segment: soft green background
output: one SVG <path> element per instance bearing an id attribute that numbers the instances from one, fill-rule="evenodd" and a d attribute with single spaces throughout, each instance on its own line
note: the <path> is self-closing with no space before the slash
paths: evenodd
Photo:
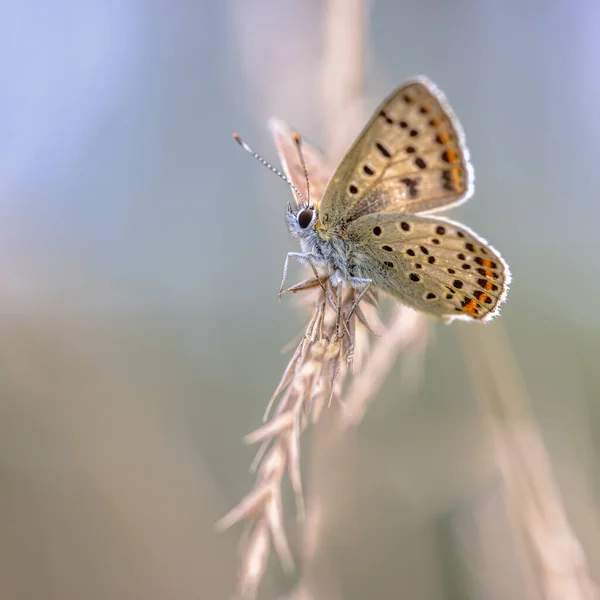
<path id="1" fill-rule="evenodd" d="M 212 526 L 253 484 L 247 469 L 254 452 L 239 440 L 256 426 L 287 359 L 278 350 L 300 329 L 303 319 L 289 298 L 278 304 L 277 293 L 285 252 L 297 249 L 282 223 L 289 190 L 230 141 L 236 129 L 269 159 L 277 161 L 265 122 L 273 114 L 289 120 L 314 142 L 321 143 L 319 80 L 323 9 L 319 2 L 159 0 L 1 1 L 0 9 L 0 598 L 26 600 L 225 599 L 233 588 L 239 529 L 217 536 Z M 514 283 L 502 317 L 527 386 L 571 523 L 586 552 L 594 579 L 600 582 L 599 465 L 600 318 L 599 283 L 600 5 L 597 1 L 383 0 L 372 4 L 366 72 L 366 104 L 370 112 L 385 94 L 411 75 L 425 73 L 446 92 L 467 133 L 477 176 L 476 197 L 454 214 L 502 250 L 513 270 Z M 396 368 L 359 430 L 351 460 L 352 482 L 339 502 L 345 507 L 323 533 L 324 560 L 344 598 L 525 599 L 511 551 L 491 449 L 454 327 L 440 327 L 427 353 L 424 384 L 416 392 L 403 389 Z M 261 591 L 267 599 L 293 586 L 273 560 Z M 290 502 L 288 528 L 297 544 Z"/>

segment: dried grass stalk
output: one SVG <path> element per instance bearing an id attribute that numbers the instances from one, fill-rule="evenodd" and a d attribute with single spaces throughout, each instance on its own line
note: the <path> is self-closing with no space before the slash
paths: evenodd
<path id="1" fill-rule="evenodd" d="M 549 600 L 598 600 L 599 592 L 591 577 L 586 556 L 567 519 L 561 496 L 555 481 L 543 440 L 530 408 L 530 402 L 508 341 L 501 324 L 497 323 L 483 331 L 473 328 L 461 329 L 468 364 L 480 400 L 490 421 L 498 467 L 502 478 L 504 496 L 518 549 L 521 569 L 531 597 Z"/>
<path id="2" fill-rule="evenodd" d="M 309 301 L 313 303 L 313 312 L 305 331 L 276 389 L 274 414 L 265 424 L 246 437 L 247 443 L 262 443 L 256 463 L 257 476 L 253 490 L 235 507 L 217 523 L 217 529 L 223 530 L 242 520 L 250 523 L 251 531 L 242 553 L 239 594 L 248 598 L 254 595 L 265 570 L 271 544 L 275 549 L 284 568 L 289 572 L 293 567 L 293 562 L 283 525 L 284 519 L 281 500 L 281 486 L 284 475 L 288 474 L 295 493 L 298 519 L 304 519 L 304 506 L 300 467 L 300 434 L 313 422 L 317 421 L 322 409 L 334 400 L 340 401 L 344 382 L 353 368 L 357 342 L 363 352 L 368 351 L 370 327 L 375 326 L 381 328 L 374 294 L 367 294 L 354 314 L 348 320 L 348 315 L 355 300 L 355 290 L 334 287 L 328 279 L 323 289 L 319 286 L 310 293 Z"/>
<path id="3" fill-rule="evenodd" d="M 253 464 L 256 480 L 253 490 L 216 524 L 221 531 L 241 521 L 246 522 L 248 534 L 242 546 L 237 596 L 247 598 L 254 597 L 265 571 L 272 544 L 284 568 L 289 571 L 294 567 L 283 524 L 284 518 L 281 501 L 281 487 L 285 474 L 289 476 L 295 495 L 298 520 L 304 524 L 303 560 L 308 561 L 315 551 L 323 515 L 318 510 L 318 498 L 312 498 L 312 510 L 306 521 L 300 466 L 300 436 L 309 425 L 318 421 L 323 409 L 333 401 L 340 402 L 349 376 L 355 374 L 354 383 L 344 413 L 347 423 L 356 425 L 365 413 L 369 401 L 393 364 L 398 352 L 412 344 L 419 347 L 426 338 L 426 319 L 407 308 L 399 307 L 388 326 L 384 326 L 378 309 L 376 293 L 368 293 L 348 320 L 348 315 L 357 295 L 354 290 L 334 286 L 328 277 L 320 281 L 309 279 L 293 286 L 289 291 L 307 293 L 303 303 L 312 304 L 312 313 L 307 326 L 273 395 L 265 413 L 265 424 L 245 437 L 246 443 L 261 443 Z M 321 81 L 326 152 L 329 158 L 336 159 L 348 148 L 364 122 L 363 79 L 367 13 L 365 0 L 327 0 L 324 15 L 324 42 Z M 304 597 L 310 592 L 300 584 L 295 594 Z M 273 417 L 267 420 L 274 405 Z"/>

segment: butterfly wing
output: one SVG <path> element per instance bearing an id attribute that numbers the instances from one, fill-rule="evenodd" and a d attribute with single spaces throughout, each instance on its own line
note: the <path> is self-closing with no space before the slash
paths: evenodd
<path id="1" fill-rule="evenodd" d="M 443 95 L 432 82 L 422 77 L 406 83 L 389 96 L 377 110 L 336 170 L 326 190 L 320 209 L 320 219 L 325 226 L 356 219 L 366 214 L 385 212 L 412 214 L 446 209 L 469 198 L 474 188 L 474 178 L 462 129 Z"/>
<path id="2" fill-rule="evenodd" d="M 291 181 L 297 187 L 304 197 L 308 199 L 308 193 L 305 174 L 299 159 L 298 150 L 293 139 L 294 132 L 285 122 L 279 119 L 273 118 L 268 122 L 271 130 L 284 172 Z M 310 203 L 318 206 L 323 196 L 324 191 L 333 173 L 333 168 L 328 164 L 323 155 L 317 148 L 302 138 L 302 151 L 308 174 L 310 186 Z M 300 200 L 292 190 L 295 199 L 298 204 Z"/>
<path id="3" fill-rule="evenodd" d="M 509 268 L 497 251 L 467 228 L 447 219 L 412 215 L 379 214 L 362 216 L 349 224 L 346 233 L 349 241 L 356 241 L 357 252 L 361 255 L 358 260 L 366 264 L 376 286 L 413 308 L 448 321 L 456 318 L 468 320 L 485 321 L 496 315 L 506 295 L 510 281 Z"/>

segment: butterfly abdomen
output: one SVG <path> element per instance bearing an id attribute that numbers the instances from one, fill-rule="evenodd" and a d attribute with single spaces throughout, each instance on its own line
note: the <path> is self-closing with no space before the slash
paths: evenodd
<path id="1" fill-rule="evenodd" d="M 313 240 L 314 250 L 323 260 L 327 265 L 330 271 L 339 273 L 345 280 L 353 276 L 350 271 L 349 254 L 348 242 L 342 236 L 335 234 L 330 234 L 326 236 L 317 232 Z"/>

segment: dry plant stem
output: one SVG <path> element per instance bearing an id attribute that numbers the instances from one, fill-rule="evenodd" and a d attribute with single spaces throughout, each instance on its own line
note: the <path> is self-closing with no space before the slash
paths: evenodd
<path id="1" fill-rule="evenodd" d="M 284 568 L 289 571 L 294 567 L 283 525 L 283 513 L 281 499 L 281 484 L 286 473 L 289 477 L 295 494 L 299 520 L 304 518 L 303 492 L 300 471 L 300 436 L 309 423 L 317 419 L 324 405 L 334 397 L 339 399 L 344 381 L 349 371 L 348 364 L 354 352 L 356 333 L 368 341 L 368 329 L 359 319 L 356 312 L 349 320 L 348 315 L 356 297 L 354 289 L 335 288 L 327 278 L 324 292 L 320 286 L 309 292 L 305 300 L 313 303 L 313 312 L 303 336 L 291 358 L 274 395 L 275 411 L 270 420 L 245 438 L 247 443 L 262 443 L 255 465 L 257 473 L 254 489 L 235 507 L 217 523 L 217 528 L 223 530 L 242 520 L 250 523 L 250 533 L 242 551 L 242 563 L 240 571 L 238 594 L 247 597 L 254 596 L 265 569 L 272 543 Z M 377 314 L 370 303 L 372 297 L 364 297 L 363 308 L 370 309 L 372 319 L 376 322 Z"/>
<path id="2" fill-rule="evenodd" d="M 503 327 L 499 323 L 482 331 L 472 328 L 461 329 L 465 352 L 478 395 L 491 421 L 496 453 L 508 510 L 519 547 L 522 569 L 532 597 L 547 600 L 595 600 L 599 598 L 598 590 L 591 578 L 586 557 L 577 538 L 569 525 L 542 438 L 530 409 L 530 403 Z"/>
<path id="3" fill-rule="evenodd" d="M 271 399 L 265 413 L 266 424 L 244 438 L 247 443 L 261 443 L 252 467 L 257 472 L 254 488 L 244 499 L 217 523 L 218 529 L 225 529 L 240 521 L 247 522 L 248 534 L 242 548 L 237 596 L 248 598 L 254 597 L 265 571 L 272 543 L 285 569 L 290 570 L 293 564 L 284 529 L 281 501 L 281 486 L 285 473 L 289 476 L 295 495 L 298 519 L 304 522 L 303 566 L 314 562 L 323 522 L 327 519 L 326 503 L 318 496 L 318 484 L 311 486 L 310 510 L 305 521 L 302 483 L 300 469 L 300 436 L 309 424 L 318 421 L 324 407 L 334 399 L 341 400 L 347 376 L 351 373 L 358 377 L 350 397 L 350 421 L 356 425 L 399 352 L 424 332 L 423 318 L 408 309 L 400 308 L 392 320 L 391 328 L 384 327 L 377 305 L 377 294 L 370 289 L 350 315 L 358 294 L 355 290 L 333 286 L 328 277 L 303 281 L 290 287 L 287 291 L 303 293 L 303 301 L 312 305 L 311 318 Z M 367 16 L 365 0 L 326 0 L 324 19 L 324 45 L 321 78 L 326 156 L 336 161 L 350 145 L 365 120 L 362 94 Z M 318 435 L 312 452 L 313 476 L 319 463 L 321 446 Z M 310 594 L 311 582 L 301 577 L 297 592 Z M 376 350 L 371 357 L 372 332 L 380 333 Z M 329 582 L 328 590 L 339 589 L 339 584 Z M 274 415 L 267 421 L 274 405 Z"/>

